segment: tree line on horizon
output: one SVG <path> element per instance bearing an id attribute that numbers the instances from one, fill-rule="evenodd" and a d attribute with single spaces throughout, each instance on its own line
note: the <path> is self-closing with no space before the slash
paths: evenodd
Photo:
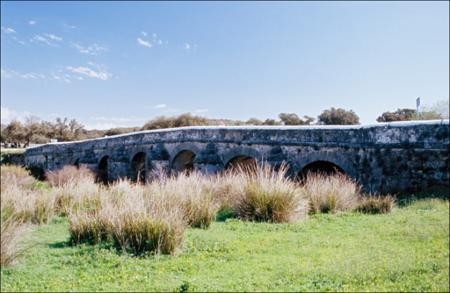
<path id="1" fill-rule="evenodd" d="M 141 127 L 120 127 L 103 130 L 86 130 L 84 126 L 74 119 L 62 118 L 57 118 L 55 122 L 44 121 L 34 117 L 27 118 L 24 124 L 17 120 L 13 120 L 8 124 L 1 124 L 1 133 L 0 137 L 2 146 L 9 147 L 27 147 L 32 144 L 41 144 L 48 143 L 52 139 L 59 141 L 70 141 L 102 137 L 128 133 L 137 131 L 170 128 L 188 126 L 206 126 L 223 125 L 227 126 L 240 125 L 255 125 L 259 126 L 272 125 L 355 125 L 359 124 L 359 116 L 352 110 L 348 110 L 333 107 L 325 110 L 316 119 L 307 115 L 300 117 L 295 113 L 279 113 L 278 120 L 269 118 L 264 120 L 255 118 L 251 118 L 246 121 L 226 119 L 211 119 L 186 113 L 176 116 L 171 117 L 161 116 L 150 120 Z M 419 113 L 415 109 L 402 108 L 392 112 L 388 111 L 384 112 L 377 118 L 377 122 L 385 122 L 419 120 L 427 120 L 448 118 L 448 112 L 442 115 L 443 111 L 435 106 Z M 437 104 L 442 108 L 443 103 Z M 448 101 L 446 104 L 448 109 Z"/>

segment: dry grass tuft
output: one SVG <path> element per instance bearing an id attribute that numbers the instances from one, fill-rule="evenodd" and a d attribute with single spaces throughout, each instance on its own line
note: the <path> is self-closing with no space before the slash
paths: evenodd
<path id="1" fill-rule="evenodd" d="M 19 221 L 37 224 L 47 223 L 54 215 L 54 199 L 50 194 L 40 190 L 25 190 L 15 186 L 7 186 L 1 193 L 2 218 L 13 218 Z"/>
<path id="2" fill-rule="evenodd" d="M 36 182 L 36 179 L 30 175 L 28 171 L 22 167 L 17 166 L 13 165 L 1 165 L 0 169 L 1 177 L 1 187 L 2 193 L 5 187 L 6 188 L 10 186 L 15 186 L 24 189 L 31 189 Z"/>
<path id="3" fill-rule="evenodd" d="M 238 192 L 234 197 L 235 202 L 234 207 L 237 217 L 245 220 L 260 221 L 264 221 L 277 223 L 288 222 L 306 217 L 306 200 L 302 195 L 301 189 L 292 181 L 286 178 L 286 169 L 283 165 L 278 171 L 267 165 L 258 166 L 253 172 L 241 172 L 237 175 L 230 175 L 243 177 L 236 180 L 242 185 L 233 189 Z"/>
<path id="4" fill-rule="evenodd" d="M 11 217 L 6 219 L 2 218 L 1 223 L 0 263 L 1 267 L 4 267 L 13 264 L 16 258 L 22 254 L 25 250 L 25 248 L 20 246 L 19 242 L 22 237 L 27 233 L 28 227 L 21 222 Z"/>
<path id="5" fill-rule="evenodd" d="M 353 210 L 357 205 L 360 198 L 360 187 L 353 181 L 344 175 L 336 174 L 332 176 L 321 174 L 309 174 L 307 178 L 306 182 L 303 186 L 303 191 L 305 195 L 309 200 L 309 214 L 318 213 L 333 213 L 340 211 Z"/>
<path id="6" fill-rule="evenodd" d="M 95 244 L 104 241 L 110 241 L 117 249 L 137 255 L 148 253 L 174 254 L 181 245 L 187 225 L 184 214 L 176 197 L 167 197 L 154 192 L 153 188 L 148 188 L 125 181 L 114 183 L 110 188 L 104 187 L 100 190 L 100 204 L 97 210 L 92 211 L 81 209 L 69 215 L 71 240 L 74 244 L 85 242 Z"/>
<path id="7" fill-rule="evenodd" d="M 61 187 L 70 184 L 80 184 L 81 182 L 86 183 L 90 182 L 95 183 L 95 178 L 94 173 L 85 166 L 81 166 L 78 168 L 75 166 L 70 166 L 68 165 L 59 170 L 54 171 L 50 171 L 46 173 L 46 177 L 49 184 L 53 187 Z"/>
<path id="8" fill-rule="evenodd" d="M 172 177 L 162 179 L 150 185 L 150 192 L 161 195 L 171 201 L 177 202 L 181 209 L 185 219 L 189 226 L 199 228 L 208 228 L 214 219 L 219 207 L 218 203 L 214 200 L 214 193 L 212 177 L 208 177 L 197 172 L 193 172 L 189 174 L 182 173 Z"/>
<path id="9" fill-rule="evenodd" d="M 395 204 L 395 197 L 390 195 L 381 196 L 379 195 L 367 195 L 362 197 L 355 210 L 359 212 L 370 214 L 381 214 L 388 213 L 394 208 Z"/>

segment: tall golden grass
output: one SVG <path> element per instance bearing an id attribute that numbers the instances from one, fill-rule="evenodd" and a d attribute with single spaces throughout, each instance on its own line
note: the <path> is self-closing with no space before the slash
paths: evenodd
<path id="1" fill-rule="evenodd" d="M 320 213 L 334 213 L 340 211 L 352 210 L 357 206 L 361 196 L 360 186 L 354 181 L 342 174 L 336 174 L 331 176 L 323 174 L 309 174 L 305 183 L 302 187 L 303 194 L 309 199 L 309 214 Z"/>
<path id="2" fill-rule="evenodd" d="M 283 166 L 277 170 L 273 169 L 269 164 L 263 164 L 249 172 L 240 172 L 230 175 L 236 182 L 240 183 L 239 186 L 235 187 L 230 198 L 238 218 L 245 220 L 258 221 L 262 221 L 278 223 L 288 222 L 304 218 L 306 217 L 307 198 L 305 198 L 302 192 L 302 188 L 293 181 L 289 180 L 286 175 L 287 168 Z M 229 184 L 226 188 L 230 188 Z"/>
<path id="3" fill-rule="evenodd" d="M 322 174 L 310 174 L 303 185 L 287 178 L 285 166 L 276 170 L 267 164 L 262 164 L 250 170 L 235 170 L 211 176 L 195 172 L 178 174 L 174 176 L 157 176 L 158 178 L 145 185 L 133 183 L 128 180 L 120 180 L 109 185 L 96 184 L 94 174 L 86 168 L 65 167 L 60 170 L 47 173 L 48 184 L 53 188 L 46 190 L 35 188 L 36 182 L 24 169 L 10 166 L 6 167 L 2 166 L 1 210 L 2 214 L 2 250 L 9 251 L 22 232 L 25 223 L 38 224 L 46 223 L 54 216 L 67 216 L 69 220 L 70 239 L 73 244 L 109 242 L 117 249 L 137 255 L 148 253 L 174 254 L 181 248 L 185 232 L 188 227 L 207 229 L 215 219 L 218 211 L 229 210 L 230 214 L 243 220 L 281 223 L 294 221 L 306 218 L 308 214 L 323 212 L 331 213 L 353 210 L 369 213 L 382 213 L 390 211 L 393 206 L 393 198 L 361 196 L 359 184 L 342 175 L 327 176 Z M 3 242 L 3 230 L 7 236 Z M 14 252 L 9 253 L 14 259 Z M 18 233 L 10 232 L 17 229 Z"/>

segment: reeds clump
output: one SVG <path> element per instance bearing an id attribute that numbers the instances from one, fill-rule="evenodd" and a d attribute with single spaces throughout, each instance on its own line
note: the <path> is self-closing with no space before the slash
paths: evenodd
<path id="1" fill-rule="evenodd" d="M 19 221 L 13 217 L 5 218 L 2 217 L 1 222 L 0 260 L 1 268 L 13 264 L 16 258 L 22 254 L 26 249 L 25 247 L 21 247 L 19 243 L 20 240 L 28 230 L 28 226 Z"/>
<path id="2" fill-rule="evenodd" d="M 1 165 L 0 169 L 1 183 L 1 188 L 2 192 L 6 187 L 13 186 L 23 189 L 31 189 L 36 182 L 37 182 L 35 178 L 31 176 L 29 172 L 25 168 L 14 165 Z"/>
<path id="3" fill-rule="evenodd" d="M 358 212 L 370 214 L 382 214 L 391 212 L 391 211 L 395 205 L 395 197 L 391 195 L 383 195 L 385 196 L 377 195 L 367 195 L 362 197 L 357 206 L 355 210 Z"/>
<path id="4" fill-rule="evenodd" d="M 340 174 L 331 175 L 319 174 L 308 174 L 306 181 L 302 188 L 305 196 L 309 199 L 309 214 L 320 213 L 334 213 L 340 211 L 345 211 L 354 209 L 359 202 L 360 196 L 360 187 L 353 181 L 344 175 Z"/>
<path id="5" fill-rule="evenodd" d="M 196 172 L 188 174 L 182 173 L 172 177 L 159 179 L 161 180 L 151 185 L 150 186 L 150 191 L 161 195 L 168 200 L 178 202 L 185 219 L 189 226 L 197 228 L 208 228 L 214 219 L 219 207 L 219 205 L 214 197 L 214 183 L 212 178 Z"/>
<path id="6" fill-rule="evenodd" d="M 19 221 L 36 224 L 40 224 L 47 223 L 54 215 L 54 199 L 50 194 L 40 190 L 30 190 L 22 189 L 16 186 L 10 185 L 8 187 L 3 189 L 1 193 L 2 218 L 7 218 L 11 217 Z"/>
<path id="7" fill-rule="evenodd" d="M 286 168 L 282 166 L 278 171 L 267 165 L 258 166 L 253 172 L 240 172 L 238 176 L 244 176 L 238 181 L 243 184 L 241 188 L 241 193 L 236 196 L 234 207 L 238 218 L 245 220 L 279 223 L 288 222 L 302 218 L 306 216 L 306 201 L 302 194 L 301 189 L 292 181 L 285 177 Z"/>
<path id="8" fill-rule="evenodd" d="M 61 187 L 70 184 L 80 184 L 81 182 L 85 183 L 90 182 L 95 183 L 95 177 L 93 172 L 85 166 L 79 166 L 79 167 L 67 165 L 62 168 L 62 169 L 54 171 L 50 171 L 46 173 L 46 177 L 49 184 L 53 187 Z"/>
<path id="9" fill-rule="evenodd" d="M 178 201 L 175 197 L 165 197 L 160 194 L 155 193 L 150 189 L 139 186 L 126 181 L 120 181 L 109 188 L 103 187 L 100 193 L 101 204 L 98 210 L 91 212 L 85 209 L 69 214 L 71 242 L 76 244 L 85 242 L 95 244 L 105 241 L 110 242 L 119 250 L 138 255 L 149 253 L 174 254 L 181 245 L 187 225 L 184 214 Z"/>

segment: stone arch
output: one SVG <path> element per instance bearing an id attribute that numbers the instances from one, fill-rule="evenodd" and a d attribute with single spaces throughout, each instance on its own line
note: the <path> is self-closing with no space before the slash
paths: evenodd
<path id="1" fill-rule="evenodd" d="M 141 151 L 139 152 L 138 152 L 132 157 L 131 162 L 131 169 L 132 173 L 131 176 L 131 180 L 135 182 L 145 183 L 146 179 L 146 153 L 142 151 Z"/>
<path id="2" fill-rule="evenodd" d="M 332 151 L 314 151 L 316 152 L 306 153 L 302 154 L 300 158 L 295 158 L 291 157 L 290 161 L 291 161 L 294 168 L 295 173 L 299 173 L 308 165 L 317 161 L 325 161 L 333 164 L 339 167 L 343 172 L 351 177 L 356 177 L 357 173 L 356 173 L 351 160 L 347 155 Z"/>
<path id="3" fill-rule="evenodd" d="M 298 175 L 300 180 L 305 180 L 309 174 L 313 173 L 317 173 L 327 175 L 341 174 L 345 174 L 345 171 L 339 166 L 334 163 L 333 163 L 329 161 L 319 160 L 310 163 L 304 166 Z"/>
<path id="4" fill-rule="evenodd" d="M 98 163 L 97 168 L 96 181 L 100 183 L 107 184 L 109 179 L 108 176 L 108 165 L 109 155 L 105 155 L 103 156 L 102 156 Z"/>
<path id="5" fill-rule="evenodd" d="M 325 171 L 324 169 L 331 170 L 334 168 L 341 173 L 353 178 L 358 178 L 357 174 L 352 164 L 351 158 L 344 154 L 338 152 L 332 151 L 316 151 L 309 153 L 304 153 L 301 158 L 296 158 L 293 162 L 295 172 L 301 179 L 301 175 L 304 174 L 304 170 L 308 170 L 315 171 L 311 169 L 313 168 L 316 170 L 321 169 Z"/>
<path id="6" fill-rule="evenodd" d="M 189 173 L 193 171 L 194 171 L 194 161 L 196 157 L 196 155 L 193 151 L 189 150 L 182 150 L 176 154 L 171 163 L 171 167 L 173 171 L 180 172 L 185 172 Z"/>
<path id="7" fill-rule="evenodd" d="M 74 161 L 73 166 L 75 166 L 78 170 L 80 167 L 80 159 L 78 158 Z"/>
<path id="8" fill-rule="evenodd" d="M 233 149 L 227 153 L 223 157 L 223 161 L 225 170 L 231 170 L 239 168 L 250 169 L 255 168 L 260 160 L 261 162 L 261 156 L 259 152 L 251 148 L 238 147 Z"/>

